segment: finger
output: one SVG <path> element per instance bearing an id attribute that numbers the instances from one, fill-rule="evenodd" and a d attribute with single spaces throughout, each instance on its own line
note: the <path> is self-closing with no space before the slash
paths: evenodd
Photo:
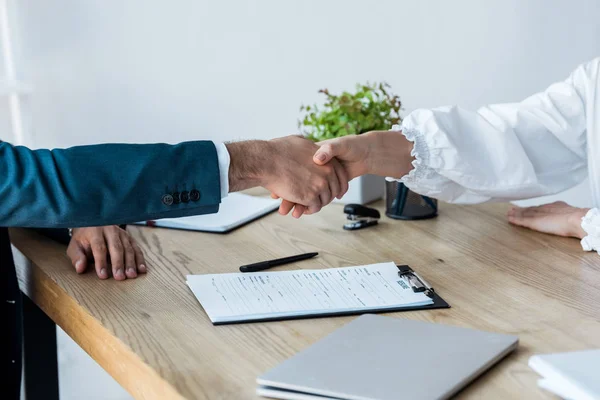
<path id="1" fill-rule="evenodd" d="M 537 207 L 532 207 L 522 208 L 520 211 L 519 216 L 524 219 L 530 218 L 534 218 L 549 214 L 548 213 L 548 209 L 540 206 L 535 206 Z"/>
<path id="2" fill-rule="evenodd" d="M 291 210 L 293 209 L 294 205 L 295 204 L 287 200 L 282 200 L 281 204 L 279 208 L 279 213 L 282 215 L 288 215 Z"/>
<path id="3" fill-rule="evenodd" d="M 337 183 L 337 179 L 332 167 L 328 166 L 321 168 L 326 168 L 327 174 L 323 180 L 318 182 L 316 187 L 318 191 L 318 197 L 320 201 L 319 208 L 320 209 L 330 203 L 333 198 L 332 196 L 332 192 L 335 188 Z"/>
<path id="4" fill-rule="evenodd" d="M 96 273 L 100 279 L 107 279 L 109 275 L 107 267 L 108 264 L 107 259 L 107 254 L 108 254 L 104 236 L 99 234 L 93 236 L 90 242 L 95 265 Z"/>
<path id="5" fill-rule="evenodd" d="M 132 245 L 129 235 L 124 231 L 120 229 L 120 239 L 123 246 L 124 251 L 125 269 L 125 273 L 127 277 L 132 279 L 137 277 L 138 271 L 138 265 L 136 262 L 136 254 Z"/>
<path id="6" fill-rule="evenodd" d="M 272 193 L 270 194 L 271 198 L 275 199 L 279 199 L 280 197 L 274 193 Z"/>
<path id="7" fill-rule="evenodd" d="M 514 206 L 507 212 L 507 216 L 511 217 L 515 217 L 520 215 L 522 210 L 520 207 Z"/>
<path id="8" fill-rule="evenodd" d="M 319 165 L 323 165 L 330 161 L 336 154 L 336 146 L 333 141 L 328 141 L 328 142 L 321 144 L 319 148 L 315 153 L 313 157 L 314 162 Z"/>
<path id="9" fill-rule="evenodd" d="M 301 217 L 306 211 L 306 207 L 302 205 L 298 204 L 297 204 L 294 209 L 292 216 L 297 219 Z"/>
<path id="10" fill-rule="evenodd" d="M 67 254 L 71 261 L 75 269 L 78 274 L 84 273 L 87 268 L 87 258 L 85 250 L 81 244 L 75 239 L 71 239 L 71 240 L 67 249 Z"/>
<path id="11" fill-rule="evenodd" d="M 514 217 L 509 217 L 509 222 L 514 225 L 542 232 L 551 233 L 557 233 L 552 231 L 552 224 L 551 220 L 548 215 L 539 214 L 537 217 L 528 216 Z"/>
<path id="12" fill-rule="evenodd" d="M 313 214 L 318 212 L 321 210 L 322 206 L 322 201 L 320 197 L 320 196 L 310 204 L 307 206 L 309 213 Z"/>
<path id="13" fill-rule="evenodd" d="M 320 203 L 319 210 L 323 207 L 327 205 L 332 200 L 331 191 L 330 187 L 328 187 L 322 191 L 319 195 Z"/>
<path id="14" fill-rule="evenodd" d="M 147 268 L 144 254 L 137 243 L 134 239 L 130 238 L 131 243 L 135 253 L 136 263 L 138 266 L 138 272 L 143 274 L 147 273 Z"/>
<path id="15" fill-rule="evenodd" d="M 330 198 L 328 203 L 323 203 L 322 205 L 323 207 L 327 205 L 336 198 L 340 197 L 341 189 L 341 181 L 338 173 L 342 168 L 338 160 L 337 159 L 333 159 L 330 164 L 332 168 L 328 176 L 328 180 L 330 192 Z"/>
<path id="16" fill-rule="evenodd" d="M 116 230 L 112 229 L 105 229 L 104 236 L 107 243 L 111 261 L 113 276 L 114 279 L 120 281 L 125 280 L 127 277 L 124 272 L 125 260 L 124 248 L 119 234 Z"/>
<path id="17" fill-rule="evenodd" d="M 515 215 L 509 215 L 507 218 L 509 222 L 510 223 L 514 225 L 522 226 L 523 222 L 523 218 L 519 216 Z"/>
<path id="18" fill-rule="evenodd" d="M 341 185 L 338 178 L 337 174 L 334 168 L 328 179 L 329 183 L 329 196 L 331 196 L 327 199 L 329 200 L 327 203 L 323 202 L 323 207 L 327 205 L 336 198 L 340 194 L 341 190 Z"/>
<path id="19" fill-rule="evenodd" d="M 509 213 L 508 218 L 509 222 L 515 225 L 531 228 L 533 228 L 544 216 L 548 215 L 543 208 L 538 206 L 539 207 L 534 207 L 520 208 L 516 207 Z"/>
<path id="20" fill-rule="evenodd" d="M 340 184 L 340 190 L 338 195 L 335 196 L 339 199 L 340 199 L 347 193 L 349 185 L 349 182 L 348 175 L 344 167 L 338 162 L 336 166 L 334 166 L 334 169 L 336 173 L 338 180 Z"/>
<path id="21" fill-rule="evenodd" d="M 513 223 L 523 220 L 523 214 L 524 208 L 514 207 L 509 211 L 508 215 L 509 221 Z"/>

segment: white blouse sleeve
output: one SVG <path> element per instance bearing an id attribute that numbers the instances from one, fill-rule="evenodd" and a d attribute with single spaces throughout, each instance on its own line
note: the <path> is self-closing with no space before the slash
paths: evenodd
<path id="1" fill-rule="evenodd" d="M 475 203 L 493 200 L 502 201 L 531 198 L 563 191 L 581 182 L 587 176 L 586 133 L 586 107 L 598 85 L 600 58 L 579 67 L 563 82 L 553 84 L 545 91 L 532 96 L 519 103 L 490 105 L 472 112 L 456 106 L 416 110 L 405 118 L 401 126 L 396 126 L 393 130 L 400 130 L 413 143 L 414 169 L 400 180 L 410 189 L 418 193 L 450 202 L 461 203 Z"/>

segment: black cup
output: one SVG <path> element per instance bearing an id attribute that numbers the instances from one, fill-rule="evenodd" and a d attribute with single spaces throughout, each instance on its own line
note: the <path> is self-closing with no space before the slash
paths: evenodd
<path id="1" fill-rule="evenodd" d="M 404 184 L 396 181 L 386 182 L 386 215 L 390 218 L 402 220 L 415 220 L 432 218 L 437 216 L 437 200 L 424 196 L 418 194 L 409 190 Z"/>

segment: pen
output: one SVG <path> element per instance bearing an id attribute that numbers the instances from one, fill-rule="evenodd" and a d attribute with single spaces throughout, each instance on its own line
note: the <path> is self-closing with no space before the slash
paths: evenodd
<path id="1" fill-rule="evenodd" d="M 271 260 L 241 266 L 240 269 L 241 272 L 256 272 L 271 268 L 277 266 L 295 262 L 311 258 L 319 254 L 316 252 L 307 253 Z"/>

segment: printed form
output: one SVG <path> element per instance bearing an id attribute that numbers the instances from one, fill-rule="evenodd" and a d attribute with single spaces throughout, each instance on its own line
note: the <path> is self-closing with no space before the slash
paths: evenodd
<path id="1" fill-rule="evenodd" d="M 361 266 L 313 270 L 300 270 L 272 272 L 191 275 L 187 275 L 187 283 L 213 323 L 225 323 L 258 320 L 283 319 L 287 317 L 314 316 L 342 313 L 379 311 L 432 304 L 433 300 L 423 293 L 415 293 L 405 279 L 399 277 L 397 266 L 392 262 Z"/>

